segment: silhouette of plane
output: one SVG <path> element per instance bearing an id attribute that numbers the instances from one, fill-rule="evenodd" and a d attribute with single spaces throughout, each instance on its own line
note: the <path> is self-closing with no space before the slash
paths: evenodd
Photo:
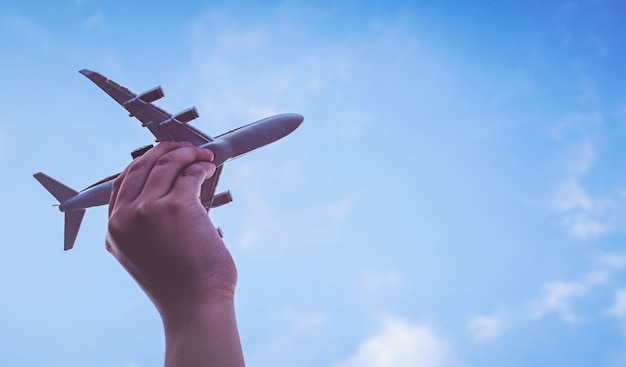
<path id="1" fill-rule="evenodd" d="M 84 69 L 79 72 L 90 79 L 129 112 L 130 116 L 138 119 L 143 127 L 147 127 L 155 137 L 157 143 L 164 141 L 187 141 L 199 147 L 210 149 L 214 154 L 215 174 L 202 184 L 200 199 L 207 210 L 232 202 L 232 197 L 229 191 L 214 194 L 224 163 L 282 138 L 289 134 L 299 127 L 303 120 L 302 115 L 291 113 L 275 115 L 240 127 L 214 137 L 208 135 L 188 124 L 199 116 L 195 106 L 173 115 L 151 103 L 165 96 L 163 89 L 159 86 L 138 95 L 98 73 Z M 77 191 L 41 172 L 33 175 L 59 202 L 58 207 L 65 215 L 64 250 L 72 249 L 87 208 L 108 204 L 113 181 L 120 173 L 107 177 L 89 186 L 81 191 Z M 131 153 L 133 159 L 143 154 L 154 145 L 149 145 L 137 149 Z"/>

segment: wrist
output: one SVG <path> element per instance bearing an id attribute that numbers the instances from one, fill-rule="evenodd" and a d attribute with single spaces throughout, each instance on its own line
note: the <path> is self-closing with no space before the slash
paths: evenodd
<path id="1" fill-rule="evenodd" d="M 162 316 L 165 331 L 166 347 L 165 366 L 195 366 L 204 365 L 227 366 L 243 366 L 243 356 L 236 323 L 234 304 L 234 292 L 223 289 L 218 289 L 193 300 L 169 304 L 164 308 L 159 310 Z"/>
<path id="2" fill-rule="evenodd" d="M 209 290 L 184 295 L 180 294 L 179 297 L 156 301 L 152 300 L 160 313 L 166 328 L 182 326 L 190 322 L 194 322 L 198 317 L 202 317 L 208 313 L 230 308 L 234 307 L 234 289 L 225 288 L 212 288 Z"/>

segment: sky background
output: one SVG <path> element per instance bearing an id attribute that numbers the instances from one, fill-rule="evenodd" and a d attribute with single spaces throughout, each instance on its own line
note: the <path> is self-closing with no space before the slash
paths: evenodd
<path id="1" fill-rule="evenodd" d="M 73 250 L 63 252 L 63 216 L 52 206 L 56 200 L 31 177 L 40 170 L 79 190 L 129 164 L 131 150 L 152 142 L 152 135 L 77 70 L 93 69 L 138 93 L 160 84 L 167 96 L 155 103 L 173 114 L 195 104 L 201 117 L 191 123 L 211 136 L 276 113 L 295 112 L 305 116 L 304 124 L 286 139 L 226 165 L 218 188 L 231 190 L 235 202 L 210 212 L 237 264 L 240 278 L 236 298 L 238 321 L 247 365 L 262 367 L 407 367 L 626 366 L 626 3 L 617 0 L 543 1 L 266 1 L 262 2 L 70 1 L 44 2 L 7 0 L 0 3 L 0 153 L 3 250 L 0 259 L 0 361 L 7 366 L 145 367 L 162 365 L 164 341 L 159 315 L 142 291 L 105 250 L 106 207 L 89 209 Z"/>

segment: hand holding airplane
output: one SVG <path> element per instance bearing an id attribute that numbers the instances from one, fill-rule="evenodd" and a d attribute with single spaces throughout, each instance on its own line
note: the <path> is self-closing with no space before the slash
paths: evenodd
<path id="1" fill-rule="evenodd" d="M 138 283 L 155 305 L 163 321 L 166 345 L 165 366 L 243 366 L 244 362 L 235 319 L 234 300 L 237 275 L 234 261 L 198 197 L 202 183 L 215 172 L 214 157 L 209 150 L 196 147 L 187 142 L 162 142 L 142 156 L 133 161 L 115 180 L 112 189 L 106 246 L 108 250 Z"/>
<path id="2" fill-rule="evenodd" d="M 206 211 L 233 201 L 229 191 L 214 194 L 224 163 L 256 149 L 281 139 L 299 127 L 303 120 L 301 115 L 292 113 L 280 114 L 234 129 L 213 138 L 190 125 L 188 123 L 199 116 L 195 106 L 174 115 L 163 110 L 152 103 L 164 96 L 163 89 L 159 86 L 138 95 L 98 73 L 84 69 L 79 72 L 90 79 L 129 112 L 130 116 L 138 119 L 155 137 L 156 142 L 187 142 L 195 146 L 208 149 L 214 154 L 213 163 L 216 169 L 213 175 L 202 183 L 200 200 Z M 102 179 L 79 192 L 40 172 L 33 175 L 59 202 L 59 208 L 65 215 L 64 250 L 73 248 L 86 208 L 108 204 L 110 199 L 113 181 L 119 174 Z M 135 158 L 150 150 L 150 145 L 136 150 L 130 154 Z"/>

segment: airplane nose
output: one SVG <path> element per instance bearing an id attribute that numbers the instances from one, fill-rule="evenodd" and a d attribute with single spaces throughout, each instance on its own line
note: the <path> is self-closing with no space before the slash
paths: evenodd
<path id="1" fill-rule="evenodd" d="M 294 126 L 294 130 L 298 127 L 300 126 L 304 119 L 304 118 L 302 115 L 293 113 L 294 114 L 289 114 L 293 116 L 292 118 L 294 122 L 293 121 Z"/>
<path id="2" fill-rule="evenodd" d="M 294 113 L 287 113 L 276 116 L 273 122 L 274 126 L 280 129 L 281 133 L 280 132 L 281 138 L 289 134 L 295 130 L 300 126 L 304 119 L 302 115 Z"/>

